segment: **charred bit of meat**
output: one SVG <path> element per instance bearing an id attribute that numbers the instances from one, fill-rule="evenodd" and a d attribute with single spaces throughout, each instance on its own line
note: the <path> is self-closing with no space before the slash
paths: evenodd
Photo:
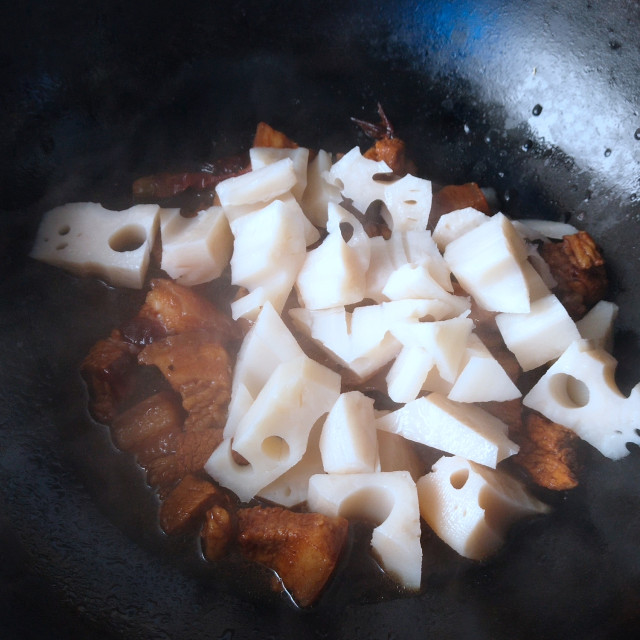
<path id="1" fill-rule="evenodd" d="M 575 488 L 578 484 L 579 460 L 577 447 L 579 439 L 575 433 L 535 412 L 525 410 L 524 417 L 523 431 L 519 439 L 520 451 L 514 456 L 513 460 L 527 471 L 532 480 L 537 484 L 548 489 L 559 491 Z"/>
<path id="2" fill-rule="evenodd" d="M 135 200 L 139 202 L 154 202 L 164 199 L 171 198 L 188 190 L 192 190 L 197 192 L 213 190 L 221 181 L 247 172 L 250 168 L 248 154 L 226 157 L 206 164 L 200 171 L 191 172 L 161 173 L 147 176 L 137 179 L 133 184 L 133 195 Z"/>
<path id="3" fill-rule="evenodd" d="M 201 524 L 206 512 L 215 505 L 228 504 L 227 494 L 221 489 L 208 480 L 200 478 L 192 474 L 188 474 L 174 487 L 160 506 L 159 515 L 160 526 L 167 535 L 183 534 L 196 530 Z"/>
<path id="4" fill-rule="evenodd" d="M 230 358 L 225 348 L 206 331 L 194 331 L 171 336 L 146 346 L 139 354 L 138 360 L 141 364 L 157 366 L 169 383 L 182 396 L 182 405 L 188 414 L 184 424 L 185 430 L 197 430 L 225 427 L 227 408 L 230 400 L 232 375 Z"/>
<path id="5" fill-rule="evenodd" d="M 274 570 L 287 590 L 302 608 L 311 605 L 319 596 L 334 571 L 347 538 L 348 521 L 341 517 L 330 517 L 315 513 L 299 513 L 276 507 L 256 507 L 238 510 L 238 542 L 242 554 L 251 560 L 258 562 Z"/>
<path id="6" fill-rule="evenodd" d="M 133 387 L 132 374 L 136 367 L 136 357 L 139 349 L 124 339 L 121 332 L 115 328 L 108 338 L 98 341 L 91 349 L 81 366 L 81 372 L 87 383 L 91 395 L 90 408 L 91 415 L 100 423 L 109 424 L 118 412 L 121 405 L 131 392 Z"/>
<path id="7" fill-rule="evenodd" d="M 586 231 L 581 231 L 576 234 L 565 236 L 561 242 L 548 242 L 543 244 L 540 251 L 542 256 L 549 266 L 552 275 L 558 284 L 554 291 L 573 319 L 578 321 L 592 306 L 605 297 L 608 287 L 608 282 L 603 258 L 592 237 Z"/>

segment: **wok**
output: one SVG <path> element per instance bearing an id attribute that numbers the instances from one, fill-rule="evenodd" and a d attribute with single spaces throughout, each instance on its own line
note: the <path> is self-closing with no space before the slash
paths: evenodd
<path id="1" fill-rule="evenodd" d="M 113 208 L 129 204 L 131 180 L 141 175 L 200 163 L 248 147 L 255 124 L 264 119 L 306 146 L 342 150 L 365 143 L 348 118 L 375 119 L 379 100 L 425 175 L 442 184 L 472 181 L 495 188 L 500 208 L 510 215 L 568 220 L 593 234 L 603 247 L 620 313 L 616 331 L 619 385 L 627 392 L 640 378 L 637 328 L 640 320 L 638 221 L 640 214 L 640 5 L 633 0 L 487 1 L 294 1 L 86 3 L 28 1 L 4 6 L 1 23 L 0 204 L 2 208 L 0 311 L 0 634 L 2 638 L 404 638 L 634 638 L 640 615 L 640 460 L 637 449 L 616 463 L 591 452 L 578 489 L 553 497 L 553 514 L 514 527 L 502 552 L 483 565 L 464 561 L 433 538 L 427 543 L 422 593 L 412 596 L 398 592 L 382 578 L 366 550 L 366 532 L 355 528 L 347 560 L 319 606 L 299 612 L 286 598 L 268 592 L 268 576 L 254 571 L 249 578 L 234 564 L 205 565 L 192 538 L 166 539 L 156 525 L 156 501 L 130 457 L 113 449 L 106 430 L 90 420 L 78 367 L 89 346 L 130 315 L 141 294 L 121 291 L 38 264 L 27 257 L 41 213 L 66 201 L 98 200 Z"/>

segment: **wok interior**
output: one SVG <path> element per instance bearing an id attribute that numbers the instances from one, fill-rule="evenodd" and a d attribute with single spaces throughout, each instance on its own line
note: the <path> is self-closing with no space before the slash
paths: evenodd
<path id="1" fill-rule="evenodd" d="M 635 452 L 617 464 L 595 457 L 580 488 L 566 497 L 554 515 L 515 531 L 504 553 L 484 567 L 463 562 L 432 539 L 426 540 L 424 594 L 397 598 L 392 587 L 370 580 L 377 570 L 366 554 L 366 543 L 354 545 L 348 568 L 316 610 L 302 615 L 280 598 L 256 596 L 261 590 L 230 567 L 203 569 L 191 540 L 167 541 L 156 529 L 154 503 L 132 461 L 112 450 L 107 434 L 89 421 L 77 366 L 90 344 L 131 313 L 141 297 L 55 272 L 26 258 L 40 213 L 70 200 L 99 200 L 114 208 L 129 204 L 131 182 L 142 174 L 194 165 L 247 148 L 257 121 L 267 121 L 304 145 L 339 151 L 364 142 L 348 118 L 374 119 L 380 101 L 425 176 L 442 184 L 472 181 L 495 188 L 502 210 L 511 215 L 565 219 L 591 232 L 604 248 L 620 313 L 617 336 L 620 384 L 627 390 L 640 379 L 637 332 L 640 302 L 636 281 L 638 196 L 640 61 L 636 34 L 640 8 L 633 2 L 530 3 L 358 2 L 346 3 L 244 2 L 222 7 L 210 2 L 178 9 L 171 3 L 138 3 L 124 11 L 116 2 L 83 9 L 36 3 L 21 4 L 4 23 L 4 97 L 1 182 L 4 357 L 2 381 L 6 418 L 3 423 L 4 543 L 16 559 L 4 574 L 15 609 L 5 616 L 12 631 L 37 610 L 48 628 L 101 632 L 106 637 L 142 637 L 151 630 L 177 639 L 233 630 L 243 637 L 312 636 L 314 628 L 328 637 L 422 637 L 428 629 L 438 637 L 598 637 L 629 628 L 637 607 L 637 553 L 640 462 Z"/>

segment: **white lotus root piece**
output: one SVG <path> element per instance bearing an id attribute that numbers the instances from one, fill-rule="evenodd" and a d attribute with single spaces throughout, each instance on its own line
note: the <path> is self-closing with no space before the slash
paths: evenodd
<path id="1" fill-rule="evenodd" d="M 426 230 L 415 230 L 396 235 L 400 235 L 399 240 L 404 247 L 407 262 L 414 264 L 422 264 L 426 265 L 428 272 L 439 285 L 448 292 L 453 292 L 453 287 L 451 279 L 451 270 L 447 263 L 444 259 L 432 237 L 430 231 Z"/>
<path id="2" fill-rule="evenodd" d="M 236 359 L 233 375 L 231 397 L 224 433 L 226 438 L 233 435 L 238 424 L 270 377 L 280 364 L 301 357 L 304 353 L 293 336 L 271 304 L 267 302 L 258 316 L 256 321 L 244 338 Z"/>
<path id="3" fill-rule="evenodd" d="M 305 242 L 307 247 L 317 242 L 320 237 L 319 231 L 306 216 L 297 200 L 289 190 L 273 198 L 266 202 L 261 202 L 250 204 L 232 206 L 228 205 L 223 210 L 230 224 L 239 218 L 257 211 L 276 201 L 280 201 L 288 208 L 296 211 L 302 222 L 304 233 Z"/>
<path id="4" fill-rule="evenodd" d="M 406 404 L 401 408 L 376 419 L 376 428 L 400 435 L 410 440 L 495 468 L 498 462 L 516 453 L 520 447 L 509 439 L 507 434 L 508 428 L 505 423 L 475 405 L 457 403 L 437 393 L 431 393 Z"/>
<path id="5" fill-rule="evenodd" d="M 391 328 L 392 335 L 406 347 L 420 347 L 433 357 L 434 363 L 438 370 L 439 375 L 448 382 L 454 383 L 460 370 L 460 366 L 465 353 L 467 342 L 473 328 L 473 322 L 470 318 L 458 317 L 453 319 L 430 322 L 410 323 L 399 323 Z M 420 382 L 421 386 L 424 378 Z"/>
<path id="6" fill-rule="evenodd" d="M 365 295 L 366 274 L 369 264 L 369 239 L 360 222 L 341 206 L 330 203 L 328 209 L 327 236 L 321 245 L 307 253 L 306 258 L 298 274 L 296 282 L 297 292 L 303 306 L 309 309 L 323 309 L 360 302 Z M 349 224 L 353 231 L 348 243 L 343 239 L 341 224 Z"/>
<path id="7" fill-rule="evenodd" d="M 444 251 L 444 258 L 451 270 L 465 290 L 474 297 L 479 306 L 489 311 L 519 313 L 527 313 L 531 307 L 527 282 L 522 266 L 527 258 L 527 251 L 524 242 L 508 219 L 502 213 L 497 213 L 487 221 L 449 243 Z"/>
<path id="8" fill-rule="evenodd" d="M 338 362 L 348 367 L 360 377 L 364 379 L 392 360 L 400 352 L 401 344 L 388 332 L 397 323 L 415 322 L 428 313 L 432 306 L 430 301 L 416 300 L 402 300 L 375 305 L 358 307 L 351 313 L 346 311 L 344 307 L 323 310 L 291 309 L 290 315 L 297 328 L 315 341 Z"/>
<path id="9" fill-rule="evenodd" d="M 571 343 L 580 338 L 580 334 L 575 324 L 564 307 L 555 295 L 551 294 L 532 303 L 529 312 L 521 314 L 510 313 L 498 314 L 495 319 L 499 330 L 507 347 L 515 356 L 523 371 L 528 371 L 544 364 L 560 356 Z"/>
<path id="10" fill-rule="evenodd" d="M 223 208 L 262 203 L 265 204 L 273 200 L 277 197 L 288 192 L 296 185 L 297 177 L 293 161 L 289 158 L 284 158 L 274 163 L 267 165 L 255 171 L 251 171 L 238 176 L 229 178 L 219 183 L 216 188 L 216 193 Z"/>
<path id="11" fill-rule="evenodd" d="M 600 347 L 609 352 L 613 350 L 613 333 L 615 321 L 617 317 L 619 309 L 617 305 L 611 302 L 601 300 L 583 317 L 576 324 L 582 338 L 591 340 L 595 346 Z"/>
<path id="12" fill-rule="evenodd" d="M 95 203 L 70 203 L 52 209 L 43 216 L 32 251 L 31 257 L 82 276 L 92 275 L 103 279 L 112 285 L 139 289 L 143 285 L 150 258 L 150 253 L 156 234 L 160 209 L 158 205 L 137 205 L 123 211 L 110 211 Z"/>
<path id="13" fill-rule="evenodd" d="M 476 560 L 482 560 L 496 551 L 502 544 L 509 527 L 519 519 L 549 511 L 548 506 L 533 497 L 519 481 L 501 472 L 484 467 L 457 456 L 440 458 L 433 466 L 432 471 L 418 480 L 417 485 L 421 516 L 440 538 L 462 556 Z"/>
<path id="14" fill-rule="evenodd" d="M 633 388 L 628 398 L 621 393 L 615 382 L 615 369 L 618 362 L 603 349 L 594 347 L 589 340 L 577 340 L 565 352 L 549 369 L 523 400 L 523 404 L 541 413 L 549 419 L 570 429 L 606 456 L 616 461 L 629 453 L 625 443 L 640 444 L 640 437 L 637 432 L 640 427 L 640 384 Z"/>
<path id="15" fill-rule="evenodd" d="M 332 163 L 331 154 L 323 150 L 319 150 L 315 158 L 308 164 L 307 177 L 307 186 L 303 195 L 301 205 L 307 218 L 318 227 L 326 227 L 328 204 L 332 203 L 339 204 L 342 199 L 339 189 L 327 180 Z"/>
<path id="16" fill-rule="evenodd" d="M 255 319 L 264 303 L 269 300 L 279 314 L 291 292 L 293 285 L 306 256 L 306 245 L 302 220 L 304 216 L 295 200 L 288 205 L 281 201 L 277 200 L 263 208 L 235 219 L 230 223 L 234 238 L 234 248 L 231 260 L 232 283 L 246 287 L 250 292 L 260 289 L 249 301 L 241 299 L 231 307 L 235 319 L 241 316 Z"/>
<path id="17" fill-rule="evenodd" d="M 228 221 L 221 207 L 215 206 L 198 212 L 192 217 L 182 216 L 179 209 L 160 209 L 160 227 L 162 242 L 161 268 L 173 279 L 186 286 L 192 286 L 210 281 L 220 276 L 229 263 L 233 248 L 233 238 Z"/>
<path id="18" fill-rule="evenodd" d="M 407 403 L 417 398 L 429 373 L 435 365 L 434 356 L 426 349 L 419 346 L 403 346 L 386 375 L 387 392 L 392 401 L 399 403 Z"/>
<path id="19" fill-rule="evenodd" d="M 527 249 L 529 262 L 535 270 L 542 280 L 544 284 L 549 291 L 543 295 L 546 295 L 557 286 L 557 282 L 553 276 L 549 265 L 540 254 L 536 245 L 532 244 L 527 244 Z M 538 291 L 534 297 L 534 292 L 530 292 L 533 301 L 537 297 L 544 297 Z M 541 285 L 537 285 L 541 289 Z"/>
<path id="20" fill-rule="evenodd" d="M 324 470 L 328 473 L 360 473 L 375 472 L 377 463 L 377 440 L 374 419 L 373 400 L 357 390 L 341 394 L 326 418 L 319 443 Z"/>
<path id="21" fill-rule="evenodd" d="M 307 500 L 309 480 L 313 475 L 324 472 L 319 445 L 319 441 L 325 417 L 321 417 L 312 428 L 309 437 L 306 450 L 299 462 L 271 483 L 258 492 L 258 497 L 288 508 L 294 507 L 301 504 Z"/>
<path id="22" fill-rule="evenodd" d="M 383 214 L 390 229 L 394 232 L 400 232 L 414 230 L 424 230 L 428 225 L 432 202 L 432 186 L 430 181 L 407 174 L 402 178 L 387 185 L 384 190 L 384 200 L 389 216 L 383 209 Z"/>
<path id="23" fill-rule="evenodd" d="M 377 524 L 372 533 L 371 545 L 373 552 L 386 572 L 407 589 L 419 589 L 421 581 L 422 551 L 420 540 L 420 519 L 416 484 L 407 470 L 369 474 L 325 474 L 313 476 L 309 482 L 308 503 L 310 510 L 332 516 L 340 515 L 347 518 L 363 518 Z"/>
<path id="24" fill-rule="evenodd" d="M 431 275 L 426 264 L 406 263 L 391 273 L 382 291 L 383 295 L 390 300 L 413 299 L 425 299 L 437 301 L 441 303 L 442 312 L 438 312 L 439 317 L 434 319 L 441 320 L 447 318 L 452 318 L 470 310 L 470 298 L 449 293 Z"/>
<path id="25" fill-rule="evenodd" d="M 293 149 L 286 148 L 260 147 L 254 147 L 250 149 L 250 157 L 252 172 L 287 158 L 291 160 L 293 164 L 293 169 L 296 176 L 296 182 L 291 188 L 291 193 L 299 203 L 307 185 L 307 172 L 309 153 L 309 149 L 301 147 Z"/>
<path id="26" fill-rule="evenodd" d="M 522 264 L 523 270 L 530 296 L 530 304 L 545 297 L 552 295 L 551 291 L 539 273 L 534 267 L 531 262 L 527 261 Z"/>
<path id="27" fill-rule="evenodd" d="M 511 380 L 504 369 L 487 348 L 476 334 L 472 333 L 469 337 L 465 354 L 460 372 L 451 390 L 448 394 L 449 399 L 459 402 L 473 402 L 506 401 L 521 397 L 521 392 Z"/>
<path id="28" fill-rule="evenodd" d="M 222 485 L 232 490 L 242 501 L 248 501 L 262 489 L 291 468 L 303 457 L 311 429 L 318 419 L 330 410 L 340 393 L 340 376 L 306 356 L 302 356 L 278 366 L 238 424 L 233 438 L 225 438 L 212 454 L 205 466 L 205 470 Z M 238 465 L 231 455 L 231 446 L 248 461 L 249 465 Z"/>
<path id="29" fill-rule="evenodd" d="M 442 215 L 439 219 L 433 231 L 433 238 L 440 251 L 444 251 L 449 243 L 468 232 L 489 220 L 489 216 L 471 207 L 466 207 Z"/>
<path id="30" fill-rule="evenodd" d="M 446 292 L 452 293 L 451 272 L 434 242 L 429 230 L 414 230 L 405 232 L 394 232 L 388 240 L 378 236 L 369 239 L 370 255 L 370 262 L 366 277 L 366 287 L 365 296 L 379 302 L 388 299 L 383 291 L 393 273 L 407 265 L 423 268 L 434 281 Z"/>
<path id="31" fill-rule="evenodd" d="M 523 219 L 514 222 L 515 227 L 523 238 L 535 240 L 540 239 L 549 239 L 560 240 L 567 235 L 573 235 L 578 233 L 578 229 L 568 223 L 564 223 L 557 221 L 538 219 Z"/>
<path id="32" fill-rule="evenodd" d="M 391 173 L 391 168 L 383 161 L 376 161 L 363 157 L 358 147 L 354 147 L 330 168 L 329 178 L 333 184 L 339 188 L 344 198 L 351 200 L 355 208 L 364 213 L 372 202 L 379 200 L 384 201 L 385 188 L 388 183 L 372 179 L 377 174 Z"/>

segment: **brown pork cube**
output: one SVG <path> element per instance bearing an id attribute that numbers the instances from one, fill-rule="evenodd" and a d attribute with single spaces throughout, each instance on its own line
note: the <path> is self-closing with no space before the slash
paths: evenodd
<path id="1" fill-rule="evenodd" d="M 207 430 L 185 432 L 178 435 L 175 440 L 175 452 L 164 456 L 158 457 L 149 462 L 147 480 L 151 486 L 160 488 L 171 486 L 189 473 L 197 473 L 203 470 L 204 465 L 223 438 L 222 429 L 205 429 Z"/>
<path id="2" fill-rule="evenodd" d="M 182 428 L 170 428 L 162 432 L 145 439 L 130 450 L 136 455 L 137 463 L 144 468 L 148 468 L 153 460 L 157 458 L 169 455 L 174 453 L 183 433 Z"/>
<path id="3" fill-rule="evenodd" d="M 81 365 L 81 372 L 88 385 L 91 399 L 89 407 L 91 413 L 96 420 L 105 424 L 110 424 L 122 403 L 128 396 L 133 389 L 132 377 L 136 367 L 136 356 L 139 349 L 125 340 L 119 330 L 113 330 L 109 337 L 99 341 L 93 346 Z"/>
<path id="4" fill-rule="evenodd" d="M 211 562 L 215 561 L 224 556 L 228 548 L 235 538 L 237 525 L 235 514 L 230 504 L 227 500 L 227 504 L 223 503 L 214 505 L 206 512 L 203 527 L 201 531 L 201 539 L 202 551 L 205 559 Z"/>
<path id="5" fill-rule="evenodd" d="M 169 535 L 183 534 L 196 529 L 201 523 L 206 512 L 215 504 L 223 502 L 226 498 L 225 492 L 208 480 L 200 478 L 192 474 L 188 474 L 176 485 L 161 504 L 159 512 L 159 522 L 163 531 Z"/>
<path id="6" fill-rule="evenodd" d="M 519 440 L 520 450 L 512 459 L 527 471 L 532 480 L 537 484 L 548 489 L 561 491 L 575 488 L 579 483 L 578 479 L 579 463 L 577 447 L 579 440 L 578 436 L 570 430 L 554 422 L 535 412 L 527 411 L 524 418 L 523 433 Z"/>
<path id="7" fill-rule="evenodd" d="M 283 133 L 275 129 L 266 123 L 264 122 L 259 122 L 254 136 L 253 147 L 287 148 L 298 148 L 298 144 L 291 140 Z"/>
<path id="8" fill-rule="evenodd" d="M 276 507 L 256 507 L 238 510 L 238 540 L 241 552 L 248 558 L 264 565 L 275 571 L 288 591 L 301 607 L 309 606 L 317 599 L 334 571 L 347 538 L 348 521 L 341 517 L 330 517 L 315 513 L 299 513 Z"/>
<path id="9" fill-rule="evenodd" d="M 429 227 L 434 228 L 441 216 L 456 210 L 468 207 L 472 207 L 481 212 L 487 215 L 491 215 L 491 210 L 484 194 L 480 188 L 476 183 L 468 183 L 460 185 L 448 185 L 433 194 L 432 207 L 429 222 Z"/>
<path id="10" fill-rule="evenodd" d="M 383 161 L 387 164 L 394 174 L 402 177 L 408 173 L 415 173 L 415 165 L 406 156 L 406 146 L 403 140 L 399 138 L 386 136 L 374 142 L 376 143 L 364 153 L 364 157 L 378 162 Z"/>
<path id="11" fill-rule="evenodd" d="M 140 445 L 146 440 L 169 430 L 180 430 L 184 421 L 185 415 L 178 396 L 173 392 L 166 390 L 147 398 L 115 417 L 112 423 L 112 433 L 115 444 L 122 450 L 128 450 Z"/>
<path id="12" fill-rule="evenodd" d="M 608 287 L 608 282 L 603 257 L 591 236 L 586 231 L 581 231 L 576 234 L 564 236 L 562 242 L 547 242 L 542 245 L 540 253 L 549 266 L 552 274 L 557 283 L 554 291 L 573 319 L 578 321 L 592 306 L 605 297 Z"/>
<path id="13" fill-rule="evenodd" d="M 182 397 L 182 405 L 188 413 L 184 426 L 185 430 L 194 430 L 223 427 L 226 421 L 227 409 L 230 400 L 232 376 L 230 358 L 225 348 L 215 340 L 206 332 L 198 331 L 171 336 L 146 346 L 139 355 L 138 359 L 141 364 L 157 366 L 175 391 L 179 392 Z"/>
<path id="14" fill-rule="evenodd" d="M 152 279 L 151 284 L 151 289 L 147 295 L 145 302 L 138 314 L 138 319 L 144 319 L 162 326 L 167 335 L 179 334 L 204 329 L 215 333 L 220 341 L 227 342 L 234 342 L 242 339 L 242 331 L 232 318 L 221 311 L 207 300 L 197 294 L 193 290 L 175 283 L 168 279 Z"/>

